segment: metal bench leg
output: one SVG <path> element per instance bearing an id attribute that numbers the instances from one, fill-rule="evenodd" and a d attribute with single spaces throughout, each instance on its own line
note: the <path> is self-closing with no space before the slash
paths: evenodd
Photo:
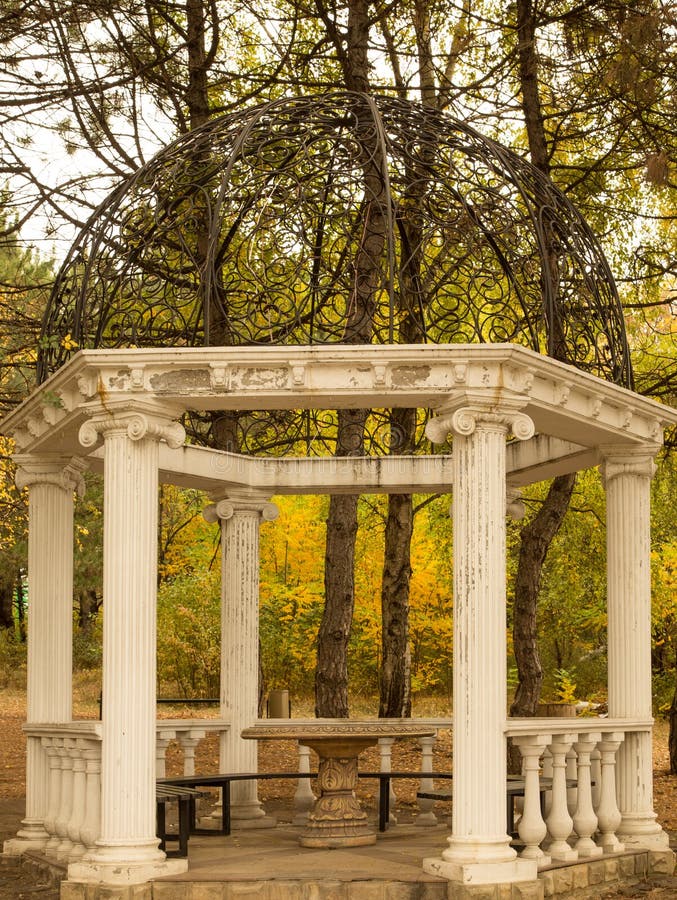
<path id="1" fill-rule="evenodd" d="M 228 835 L 231 833 L 230 804 L 230 780 L 225 780 L 222 786 L 222 826 L 221 830 L 223 834 Z"/>
<path id="2" fill-rule="evenodd" d="M 390 791 L 390 777 L 382 774 L 379 778 L 379 832 L 385 832 L 388 826 L 389 821 Z"/>
<path id="3" fill-rule="evenodd" d="M 160 840 L 159 849 L 164 852 L 166 849 L 166 820 L 165 803 L 161 801 L 156 801 L 156 825 L 157 835 Z"/>
<path id="4" fill-rule="evenodd" d="M 178 856 L 187 857 L 188 853 L 188 840 L 190 829 L 190 804 L 191 798 L 188 796 L 183 796 L 178 799 L 179 827 L 179 845 Z"/>

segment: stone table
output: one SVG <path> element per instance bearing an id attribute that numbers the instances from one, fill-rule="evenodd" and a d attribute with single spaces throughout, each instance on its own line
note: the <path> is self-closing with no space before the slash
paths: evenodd
<path id="1" fill-rule="evenodd" d="M 365 749 L 376 744 L 380 738 L 414 738 L 432 736 L 434 730 L 406 720 L 401 722 L 360 721 L 341 719 L 318 719 L 314 720 L 286 720 L 273 723 L 267 720 L 240 732 L 243 738 L 263 740 L 295 740 L 318 753 L 318 783 L 320 794 L 308 816 L 308 824 L 298 840 L 302 846 L 317 848 L 334 848 L 373 844 L 376 840 L 376 832 L 368 823 L 367 816 L 354 793 L 358 779 L 358 756 Z"/>

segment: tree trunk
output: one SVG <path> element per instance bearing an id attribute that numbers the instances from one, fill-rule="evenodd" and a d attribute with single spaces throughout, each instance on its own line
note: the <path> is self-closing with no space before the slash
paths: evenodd
<path id="1" fill-rule="evenodd" d="M 354 555 L 357 530 L 357 495 L 337 495 L 330 498 L 325 559 L 325 606 L 318 636 L 317 661 L 315 680 L 315 715 L 342 718 L 349 716 L 347 651 L 351 631 L 354 603 Z"/>
<path id="2" fill-rule="evenodd" d="M 518 567 L 516 576 L 513 621 L 514 649 L 519 678 L 516 694 L 510 710 L 511 716 L 534 716 L 540 697 L 542 673 L 537 643 L 537 605 L 543 566 L 551 543 L 560 528 L 569 505 L 576 479 L 575 473 L 554 478 L 544 502 L 535 518 L 522 529 Z"/>
<path id="3" fill-rule="evenodd" d="M 379 682 L 380 696 L 379 717 L 409 717 L 411 713 L 411 692 L 410 688 L 411 660 L 409 641 L 409 588 L 411 572 L 410 557 L 410 545 L 413 528 L 413 514 L 412 497 L 408 494 L 390 494 L 388 500 L 388 513 L 385 536 L 385 555 L 383 573 L 381 601 L 382 619 L 382 661 Z"/>
<path id="4" fill-rule="evenodd" d="M 315 716 L 345 717 L 349 716 L 347 652 L 354 607 L 354 559 L 357 530 L 357 495 L 331 496 L 328 516 L 325 558 L 325 606 L 318 636 L 315 682 Z M 383 150 L 374 129 L 371 112 L 367 109 L 358 120 L 356 135 L 363 147 L 361 160 L 364 192 L 364 217 L 362 235 L 355 259 L 350 305 L 347 311 L 343 344 L 369 344 L 372 336 L 376 292 L 382 288 L 381 268 L 387 225 Z M 336 44 L 347 90 L 369 92 L 368 61 L 369 18 L 367 0 L 351 0 L 348 11 L 346 48 Z M 363 455 L 364 431 L 368 410 L 338 410 L 336 456 Z"/>
<path id="5" fill-rule="evenodd" d="M 14 630 L 13 604 L 14 586 L 11 582 L 2 581 L 0 584 L 0 628 Z"/>
<path id="6" fill-rule="evenodd" d="M 515 586 L 513 637 L 518 673 L 518 686 L 510 711 L 511 716 L 535 716 L 542 684 L 542 672 L 537 644 L 537 609 L 542 569 L 550 545 L 561 525 L 569 504 L 576 478 L 575 473 L 554 478 L 544 503 L 535 518 L 522 529 L 521 542 Z M 517 0 L 518 52 L 522 107 L 532 163 L 549 178 L 550 174 L 550 158 L 540 95 L 538 57 L 536 50 L 537 24 L 535 10 L 531 0 Z M 545 256 L 546 261 L 541 276 L 544 314 L 548 330 L 548 351 L 551 356 L 566 361 L 566 351 L 558 304 L 558 256 L 556 244 L 547 228 L 548 208 L 546 203 L 543 212 L 543 224 L 546 243 Z M 509 771 L 519 773 L 521 764 L 518 750 L 509 741 L 508 756 Z"/>
<path id="7" fill-rule="evenodd" d="M 542 672 L 537 640 L 537 608 L 543 566 L 551 543 L 560 528 L 569 505 L 576 479 L 575 473 L 554 478 L 544 502 L 535 518 L 522 529 L 520 550 L 515 585 L 515 596 L 513 610 L 513 641 L 518 673 L 518 685 L 510 711 L 511 716 L 524 717 L 535 716 L 540 698 L 542 682 Z M 520 756 L 516 748 L 509 746 L 509 771 L 517 775 L 520 771 Z"/>
<path id="8" fill-rule="evenodd" d="M 92 626 L 92 622 L 99 608 L 100 604 L 96 591 L 91 589 L 83 589 L 78 592 L 78 626 L 82 631 Z"/>

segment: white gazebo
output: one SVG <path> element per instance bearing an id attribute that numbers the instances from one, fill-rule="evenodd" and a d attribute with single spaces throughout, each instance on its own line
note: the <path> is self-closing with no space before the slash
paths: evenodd
<path id="1" fill-rule="evenodd" d="M 453 495 L 454 559 L 453 825 L 447 844 L 423 864 L 425 871 L 462 884 L 534 882 L 544 862 L 594 858 L 632 846 L 665 856 L 669 844 L 652 808 L 649 495 L 655 457 L 666 425 L 677 423 L 677 411 L 527 349 L 509 344 L 451 345 L 313 346 L 80 351 L 3 422 L 3 432 L 16 440 L 19 484 L 30 491 L 29 575 L 28 744 L 26 816 L 16 837 L 5 845 L 5 853 L 46 852 L 68 862 L 69 897 L 84 896 L 85 885 L 132 886 L 187 868 L 190 859 L 166 859 L 155 833 L 156 719 L 155 709 L 157 483 L 203 488 L 215 501 L 206 514 L 221 524 L 223 545 L 221 714 L 224 733 L 221 764 L 228 772 L 251 771 L 257 748 L 239 736 L 257 717 L 258 524 L 277 515 L 268 498 L 279 493 L 449 492 Z M 607 495 L 608 641 L 608 719 L 509 719 L 506 715 L 505 511 L 526 484 L 594 466 L 601 467 Z M 432 408 L 427 434 L 434 443 L 453 437 L 452 456 L 275 459 L 247 457 L 189 445 L 179 421 L 185 411 L 389 408 Z M 104 581 L 103 722 L 72 722 L 72 607 L 73 499 L 87 467 L 104 474 Z M 525 848 L 518 856 L 505 829 L 506 738 L 512 736 L 523 754 L 526 789 L 520 832 Z M 552 800 L 544 823 L 539 806 L 539 772 L 543 757 L 552 775 Z M 252 782 L 234 801 L 242 817 L 263 816 Z M 565 779 L 572 766 L 578 785 L 572 808 Z"/>

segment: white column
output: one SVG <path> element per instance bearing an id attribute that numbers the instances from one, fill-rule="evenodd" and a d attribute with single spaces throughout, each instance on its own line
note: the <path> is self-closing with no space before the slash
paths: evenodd
<path id="1" fill-rule="evenodd" d="M 454 610 L 453 722 L 454 758 L 452 833 L 441 859 L 424 859 L 424 871 L 457 881 L 476 884 L 536 879 L 537 862 L 518 858 L 506 830 L 506 634 L 506 558 L 505 551 L 506 517 L 505 446 L 509 425 L 517 437 L 525 439 L 533 435 L 533 422 L 516 410 L 465 408 L 428 423 L 427 434 L 435 441 L 453 432 Z"/>
<path id="2" fill-rule="evenodd" d="M 28 598 L 27 724 L 69 722 L 72 717 L 72 621 L 73 599 L 73 493 L 84 489 L 82 474 L 85 466 L 80 459 L 58 457 L 46 458 L 17 455 L 15 459 L 19 466 L 16 479 L 18 488 L 29 487 Z M 3 845 L 7 855 L 19 855 L 26 850 L 44 848 L 49 836 L 43 825 L 49 794 L 49 762 L 39 736 L 28 736 L 26 766 L 26 815 L 17 836 Z"/>
<path id="3" fill-rule="evenodd" d="M 606 452 L 602 470 L 607 499 L 608 694 L 610 718 L 652 719 L 651 651 L 650 497 L 650 485 L 655 469 L 653 458 L 657 448 L 652 446 L 624 452 Z M 669 843 L 668 837 L 656 820 L 653 804 L 652 744 L 650 731 L 627 733 L 618 754 L 616 774 L 619 805 L 622 818 L 618 831 L 626 845 L 645 847 L 666 848 Z"/>
<path id="4" fill-rule="evenodd" d="M 229 730 L 221 734 L 220 753 L 221 772 L 257 772 L 257 742 L 242 740 L 241 729 L 251 726 L 258 717 L 259 654 L 258 650 L 259 596 L 259 529 L 261 520 L 274 520 L 278 514 L 277 506 L 258 497 L 240 496 L 220 500 L 206 509 L 204 514 L 207 521 L 220 521 L 222 554 L 221 655 L 220 697 L 221 717 L 230 723 Z M 257 796 L 257 782 L 242 781 L 231 784 L 231 819 L 234 824 L 254 826 L 273 825 L 273 820 L 266 816 Z"/>
<path id="5" fill-rule="evenodd" d="M 69 881 L 95 881 L 107 884 L 134 884 L 187 869 L 187 860 L 167 860 L 158 846 L 155 823 L 156 618 L 158 441 L 162 437 L 172 446 L 181 446 L 184 436 L 183 428 L 159 414 L 129 408 L 113 410 L 81 426 L 80 441 L 85 447 L 94 447 L 101 432 L 104 436 L 104 612 L 102 756 L 101 789 L 101 831 L 95 849 L 68 867 Z"/>

